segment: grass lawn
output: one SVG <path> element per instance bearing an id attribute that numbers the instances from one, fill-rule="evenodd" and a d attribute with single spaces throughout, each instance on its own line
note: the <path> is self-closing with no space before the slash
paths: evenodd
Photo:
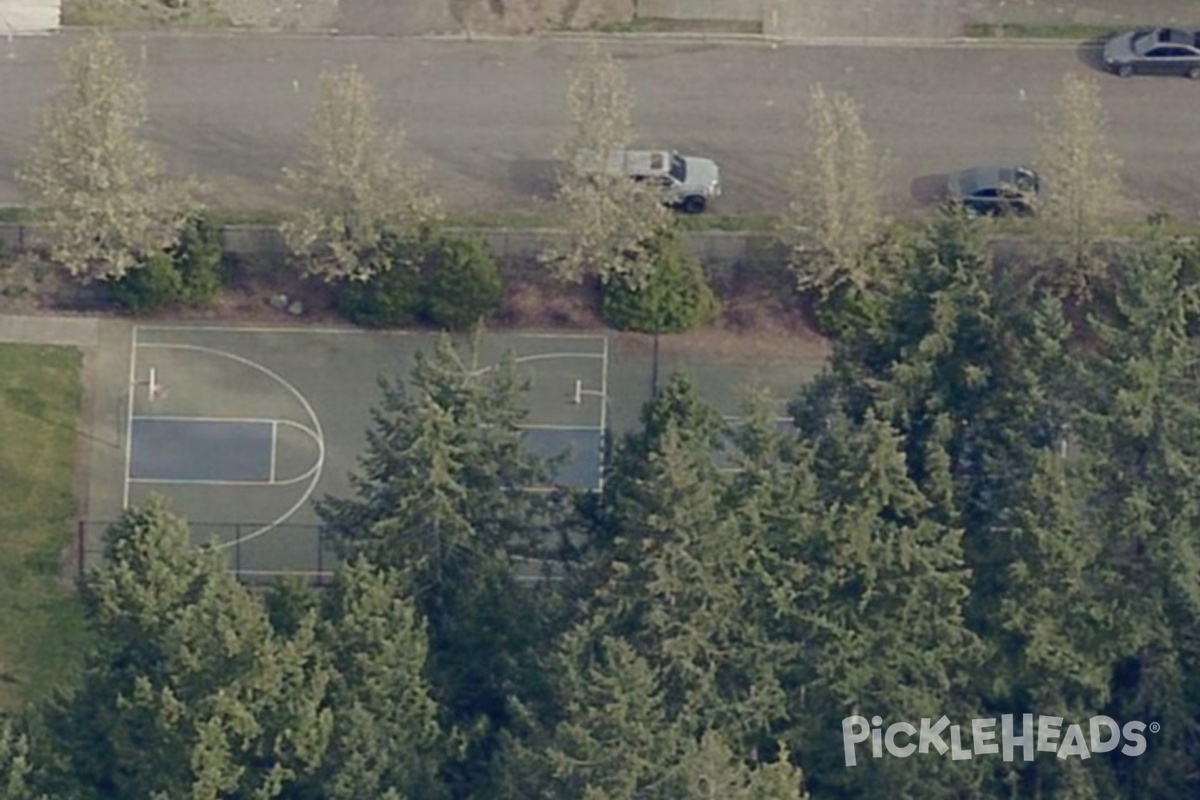
<path id="1" fill-rule="evenodd" d="M 78 663 L 87 637 L 78 600 L 60 578 L 60 555 L 71 542 L 75 507 L 73 492 L 78 417 L 82 393 L 82 355 L 75 349 L 35 345 L 0 344 L 0 677 L 0 709 L 13 708 L 44 695 L 70 677 Z"/>

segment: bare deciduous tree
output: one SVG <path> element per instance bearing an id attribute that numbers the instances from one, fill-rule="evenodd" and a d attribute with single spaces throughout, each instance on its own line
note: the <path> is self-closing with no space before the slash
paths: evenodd
<path id="1" fill-rule="evenodd" d="M 793 177 L 793 193 L 785 235 L 792 247 L 792 265 L 799 287 L 828 292 L 847 281 L 862 287 L 874 277 L 872 251 L 887 224 L 881 209 L 881 191 L 886 164 L 862 126 L 857 106 L 849 96 L 839 92 L 828 95 L 820 85 L 812 87 L 809 117 L 810 148 L 802 157 Z"/>
<path id="2" fill-rule="evenodd" d="M 562 279 L 576 281 L 593 274 L 605 281 L 618 277 L 635 286 L 643 282 L 651 266 L 647 248 L 653 238 L 674 223 L 671 213 L 664 205 L 657 189 L 607 169 L 612 158 L 629 147 L 633 137 L 634 99 L 623 68 L 608 54 L 594 47 L 572 77 L 568 93 L 570 131 L 554 155 L 562 163 L 556 200 L 564 213 L 564 223 L 570 239 L 568 246 L 544 253 L 543 260 Z"/>
<path id="3" fill-rule="evenodd" d="M 1039 211 L 1043 232 L 1053 253 L 1066 261 L 1068 273 L 1063 281 L 1072 290 L 1083 290 L 1104 266 L 1094 247 L 1106 228 L 1106 220 L 1121 197 L 1120 162 L 1108 145 L 1105 132 L 1106 122 L 1097 84 L 1094 80 L 1069 72 L 1064 77 L 1056 102 L 1055 113 L 1041 118 L 1042 128 L 1038 169 L 1048 186 Z"/>
<path id="4" fill-rule="evenodd" d="M 423 188 L 423 167 L 404 156 L 404 134 L 398 127 L 387 131 L 378 118 L 374 93 L 365 77 L 353 66 L 341 69 L 323 71 L 319 81 L 319 97 L 311 128 L 305 140 L 303 160 L 297 168 L 285 168 L 286 186 L 298 195 L 302 209 L 280 227 L 288 247 L 308 272 L 323 275 L 327 280 L 344 279 L 365 280 L 391 266 L 383 251 L 388 237 L 407 239 L 424 235 L 442 219 L 442 203 Z"/>
<path id="5" fill-rule="evenodd" d="M 130 68 L 119 46 L 106 35 L 96 33 L 68 49 L 61 66 L 64 85 L 59 94 L 40 112 L 38 144 L 17 177 L 32 197 L 35 207 L 45 215 L 52 256 L 74 275 L 86 279 L 115 279 L 143 264 L 146 257 L 174 245 L 188 214 L 195 211 L 196 182 L 166 178 L 162 163 L 137 133 L 146 118 L 144 79 Z"/>

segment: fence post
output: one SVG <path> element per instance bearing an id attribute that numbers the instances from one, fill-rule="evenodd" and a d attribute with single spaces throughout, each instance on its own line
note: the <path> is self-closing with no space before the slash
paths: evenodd
<path id="1" fill-rule="evenodd" d="M 660 375 L 660 335 L 657 328 L 653 335 L 653 351 L 652 366 L 651 389 L 651 399 L 657 399 L 659 391 Z"/>
<path id="2" fill-rule="evenodd" d="M 242 572 L 241 551 L 241 523 L 235 523 L 234 527 L 235 539 L 235 575 L 239 581 L 243 580 Z"/>
<path id="3" fill-rule="evenodd" d="M 315 529 L 316 534 L 317 562 L 317 586 L 324 585 L 323 554 L 323 529 L 319 524 Z"/>
<path id="4" fill-rule="evenodd" d="M 77 520 L 77 551 L 79 579 L 82 580 L 85 575 L 85 568 L 86 546 L 85 542 L 86 536 L 86 523 L 83 519 Z"/>

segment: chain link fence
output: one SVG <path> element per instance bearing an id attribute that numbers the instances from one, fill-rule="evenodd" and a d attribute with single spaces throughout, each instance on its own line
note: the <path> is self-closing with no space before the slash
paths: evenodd
<path id="1" fill-rule="evenodd" d="M 230 570 L 241 580 L 248 583 L 269 582 L 287 576 L 297 576 L 318 585 L 327 584 L 332 579 L 337 560 L 332 542 L 321 525 L 287 523 L 272 525 L 268 523 L 230 523 L 188 522 L 195 546 L 213 546 L 226 557 Z M 81 520 L 77 523 L 76 540 L 76 558 L 81 576 L 88 571 L 102 566 L 104 558 L 104 534 L 113 521 Z"/>
<path id="2" fill-rule="evenodd" d="M 333 543 L 322 526 L 315 524 L 212 523 L 188 522 L 195 546 L 214 546 L 227 559 L 228 567 L 244 584 L 267 584 L 286 577 L 298 577 L 315 586 L 327 586 L 332 582 L 338 561 Z M 513 576 L 521 584 L 539 584 L 564 580 L 568 570 L 567 563 L 551 553 L 544 551 L 512 556 Z M 104 534 L 114 521 L 79 520 L 76 528 L 75 557 L 81 579 L 87 572 L 102 568 L 104 563 Z"/>

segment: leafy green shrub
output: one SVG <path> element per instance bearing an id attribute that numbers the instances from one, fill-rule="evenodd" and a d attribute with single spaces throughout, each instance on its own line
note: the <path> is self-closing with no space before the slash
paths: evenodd
<path id="1" fill-rule="evenodd" d="M 834 339 L 853 338 L 870 329 L 875 316 L 880 312 L 880 295 L 876 292 L 861 289 L 850 282 L 844 282 L 824 294 L 812 292 L 809 297 L 817 331 L 824 336 Z"/>
<path id="2" fill-rule="evenodd" d="M 378 271 L 369 281 L 348 281 L 344 283 L 340 299 L 341 312 L 355 324 L 371 327 L 405 326 L 421 320 L 453 331 L 467 329 L 496 311 L 503 298 L 503 281 L 496 263 L 485 243 L 475 238 L 464 238 L 442 235 L 425 241 L 392 243 L 386 255 L 391 267 Z"/>
<path id="3" fill-rule="evenodd" d="M 419 318 L 421 310 L 421 279 L 418 262 L 414 263 L 424 248 L 421 243 L 394 241 L 387 245 L 381 257 L 390 263 L 390 267 L 376 272 L 369 281 L 350 280 L 343 283 L 339 301 L 341 313 L 352 322 L 361 326 L 378 328 L 410 325 Z"/>
<path id="4" fill-rule="evenodd" d="M 183 292 L 183 277 L 171 257 L 165 253 L 157 253 L 150 256 L 143 266 L 128 271 L 123 277 L 112 282 L 111 289 L 114 299 L 123 307 L 135 314 L 149 314 L 178 302 Z"/>
<path id="5" fill-rule="evenodd" d="M 649 333 L 676 333 L 686 331 L 712 320 L 719 312 L 720 304 L 710 286 L 699 261 L 685 252 L 678 234 L 673 230 L 657 238 L 648 251 L 655 264 L 643 286 L 633 286 L 616 277 L 603 287 L 602 309 L 605 319 L 616 329 Z"/>
<path id="6" fill-rule="evenodd" d="M 211 306 L 225 283 L 225 274 L 222 261 L 223 250 L 219 231 L 203 214 L 190 217 L 181 232 L 179 243 L 173 250 L 173 258 L 182 280 L 179 302 L 192 308 L 205 308 Z"/>
<path id="7" fill-rule="evenodd" d="M 496 312 L 504 297 L 504 283 L 496 262 L 486 243 L 476 237 L 462 238 L 442 235 L 430 246 L 422 259 L 421 316 L 426 321 L 450 330 L 461 330 L 469 328 Z"/>
<path id="8" fill-rule="evenodd" d="M 136 314 L 152 313 L 170 306 L 183 305 L 195 308 L 205 308 L 213 303 L 225 283 L 220 232 L 201 214 L 189 218 L 181 231 L 179 241 L 169 252 L 152 254 L 143 264 L 111 283 L 112 296 L 121 306 Z"/>

